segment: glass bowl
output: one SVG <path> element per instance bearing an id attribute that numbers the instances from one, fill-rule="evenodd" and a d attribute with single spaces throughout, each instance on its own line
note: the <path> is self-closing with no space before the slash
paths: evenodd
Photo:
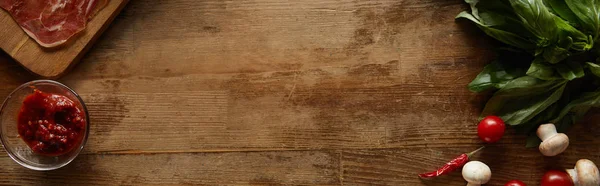
<path id="1" fill-rule="evenodd" d="M 89 118 L 87 109 L 82 99 L 70 88 L 58 82 L 50 80 L 36 80 L 21 85 L 8 96 L 0 109 L 0 136 L 2 144 L 7 153 L 14 161 L 23 166 L 30 169 L 44 171 L 57 169 L 65 166 L 75 159 L 77 155 L 81 152 L 87 140 L 89 132 Z M 50 93 L 65 96 L 74 101 L 80 109 L 85 115 L 86 124 L 83 135 L 79 143 L 70 151 L 64 154 L 57 156 L 42 155 L 35 152 L 19 137 L 17 126 L 17 118 L 25 97 L 33 93 L 34 88 L 46 93 Z"/>

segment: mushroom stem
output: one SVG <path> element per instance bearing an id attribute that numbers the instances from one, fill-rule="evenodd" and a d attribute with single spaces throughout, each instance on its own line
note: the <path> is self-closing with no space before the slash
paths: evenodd
<path id="1" fill-rule="evenodd" d="M 574 168 L 572 169 L 567 169 L 566 172 L 568 173 L 572 180 L 575 186 L 596 186 L 600 185 L 600 174 L 598 169 L 596 165 L 591 161 L 587 159 L 582 159 L 578 160 Z"/>
<path id="2" fill-rule="evenodd" d="M 554 124 L 542 124 L 544 125 L 540 125 L 537 131 L 538 136 L 542 141 L 546 141 L 550 138 L 557 134 L 556 128 Z"/>
<path id="3" fill-rule="evenodd" d="M 465 186 L 480 186 L 481 184 L 467 183 L 467 185 Z"/>
<path id="4" fill-rule="evenodd" d="M 569 137 L 562 133 L 557 133 L 555 125 L 551 123 L 545 124 L 539 126 L 537 130 L 537 135 L 542 141 L 539 147 L 541 153 L 546 156 L 555 156 L 563 152 L 568 147 L 569 143 Z"/>
<path id="5" fill-rule="evenodd" d="M 577 183 L 578 183 L 577 173 L 575 169 L 575 168 L 573 169 L 566 169 L 566 171 L 570 177 L 574 184 Z"/>

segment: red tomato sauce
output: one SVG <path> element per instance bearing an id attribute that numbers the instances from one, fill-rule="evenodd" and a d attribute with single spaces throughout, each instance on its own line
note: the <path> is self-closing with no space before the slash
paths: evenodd
<path id="1" fill-rule="evenodd" d="M 86 122 L 85 114 L 77 103 L 65 96 L 47 93 L 41 91 L 36 89 L 33 93 L 29 95 L 24 99 L 23 104 L 18 115 L 18 131 L 20 138 L 24 140 L 33 151 L 41 155 L 56 156 L 67 153 L 72 150 L 80 144 L 83 138 L 85 132 Z"/>

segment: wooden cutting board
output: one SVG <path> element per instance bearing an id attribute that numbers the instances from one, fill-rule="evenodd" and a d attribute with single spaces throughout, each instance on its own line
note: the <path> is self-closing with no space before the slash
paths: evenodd
<path id="1" fill-rule="evenodd" d="M 36 74 L 44 78 L 48 78 L 52 79 L 60 77 L 82 58 L 86 51 L 92 46 L 95 41 L 108 26 L 125 5 L 127 4 L 128 0 L 109 0 L 107 6 L 98 13 L 88 24 L 85 30 L 64 46 L 52 49 L 43 48 L 27 35 L 17 23 L 12 18 L 6 10 L 0 8 L 0 48 L 10 55 L 14 59 L 32 73 Z"/>

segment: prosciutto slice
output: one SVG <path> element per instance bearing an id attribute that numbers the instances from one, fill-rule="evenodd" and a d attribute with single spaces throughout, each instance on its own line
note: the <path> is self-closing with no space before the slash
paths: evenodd
<path id="1" fill-rule="evenodd" d="M 0 7 L 6 10 L 28 35 L 36 41 L 41 46 L 49 48 L 58 46 L 66 42 L 75 35 L 84 30 L 89 19 L 91 19 L 99 10 L 105 6 L 108 0 L 0 0 Z"/>

